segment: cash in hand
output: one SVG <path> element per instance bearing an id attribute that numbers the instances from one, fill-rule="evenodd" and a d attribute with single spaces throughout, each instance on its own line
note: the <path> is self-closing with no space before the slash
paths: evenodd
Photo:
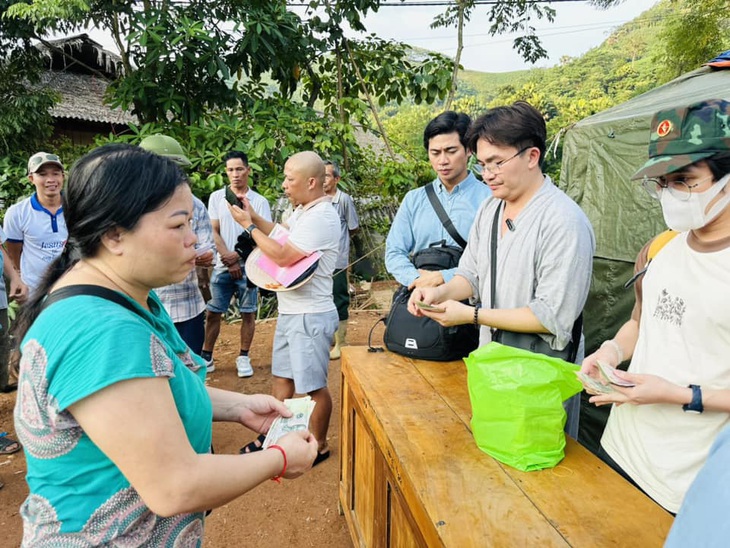
<path id="1" fill-rule="evenodd" d="M 284 405 L 292 412 L 292 416 L 287 418 L 282 417 L 278 417 L 273 421 L 264 441 L 262 445 L 262 449 L 266 449 L 271 445 L 276 443 L 281 437 L 290 432 L 304 430 L 308 429 L 309 420 L 316 403 L 310 396 L 298 398 L 284 399 Z"/>

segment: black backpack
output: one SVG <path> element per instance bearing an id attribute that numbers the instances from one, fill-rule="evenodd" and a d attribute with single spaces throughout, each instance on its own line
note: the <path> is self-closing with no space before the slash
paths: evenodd
<path id="1" fill-rule="evenodd" d="M 478 347 L 479 331 L 472 324 L 444 327 L 429 318 L 413 316 L 407 309 L 407 304 L 411 293 L 406 286 L 401 286 L 394 295 L 390 311 L 385 321 L 386 327 L 384 338 L 384 344 L 389 351 L 412 358 L 436 361 L 452 361 L 466 357 L 472 351 Z"/>

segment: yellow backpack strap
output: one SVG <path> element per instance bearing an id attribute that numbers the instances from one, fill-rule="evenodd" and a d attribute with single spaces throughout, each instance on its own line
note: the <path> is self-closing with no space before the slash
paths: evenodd
<path id="1" fill-rule="evenodd" d="M 673 230 L 666 230 L 655 237 L 649 245 L 649 248 L 647 252 L 647 262 L 643 269 L 642 269 L 631 277 L 624 285 L 625 288 L 628 288 L 634 284 L 641 276 L 645 274 L 652 260 L 664 246 L 676 236 L 680 233 Z"/>
<path id="2" fill-rule="evenodd" d="M 664 246 L 676 236 L 680 233 L 673 230 L 666 230 L 655 237 L 649 247 L 647 257 L 650 262 Z"/>

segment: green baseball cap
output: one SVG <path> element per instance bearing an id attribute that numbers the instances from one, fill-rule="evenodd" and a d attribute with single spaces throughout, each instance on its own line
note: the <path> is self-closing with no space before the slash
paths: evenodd
<path id="1" fill-rule="evenodd" d="M 170 159 L 179 165 L 184 166 L 192 165 L 179 142 L 173 138 L 162 134 L 145 137 L 139 144 L 140 147 L 148 151 Z"/>
<path id="2" fill-rule="evenodd" d="M 722 152 L 730 151 L 730 102 L 720 99 L 710 99 L 687 106 L 659 111 L 653 118 L 649 146 L 649 160 L 633 175 L 632 179 L 659 177 L 679 170 L 691 164 Z"/>
<path id="3" fill-rule="evenodd" d="M 44 164 L 54 164 L 64 170 L 64 167 L 57 155 L 45 152 L 38 152 L 31 156 L 28 161 L 28 174 L 36 173 Z"/>

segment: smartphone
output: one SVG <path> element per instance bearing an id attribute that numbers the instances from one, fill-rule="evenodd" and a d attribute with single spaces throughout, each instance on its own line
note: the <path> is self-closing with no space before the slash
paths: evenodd
<path id="1" fill-rule="evenodd" d="M 423 301 L 417 301 L 416 300 L 415 305 L 423 310 L 431 311 L 436 312 L 444 312 L 445 310 L 443 308 L 424 303 Z"/>
<path id="2" fill-rule="evenodd" d="M 236 195 L 229 186 L 226 186 L 225 194 L 225 198 L 228 203 L 232 205 L 237 206 L 243 209 L 243 203 Z"/>

